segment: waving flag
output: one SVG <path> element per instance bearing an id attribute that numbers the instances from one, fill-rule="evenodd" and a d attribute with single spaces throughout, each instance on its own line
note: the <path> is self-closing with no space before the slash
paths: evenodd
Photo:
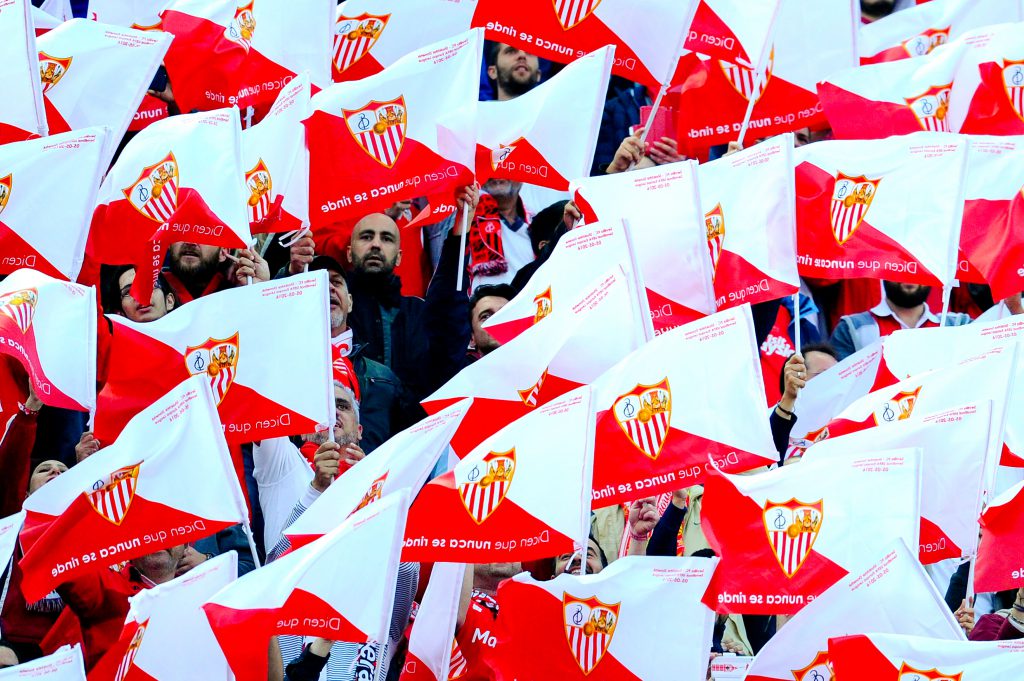
<path id="1" fill-rule="evenodd" d="M 879 681 L 912 681 L 919 679 L 930 681 L 1000 681 L 1024 673 L 1024 641 L 943 641 L 924 637 L 874 633 L 830 639 L 829 650 L 837 678 L 873 679 Z"/>
<path id="2" fill-rule="evenodd" d="M 137 274 L 131 293 L 135 300 L 149 302 L 153 283 L 163 263 L 164 248 L 169 242 L 186 241 L 230 248 L 246 248 L 251 240 L 245 207 L 249 194 L 245 189 L 241 156 L 238 111 L 233 108 L 206 113 L 175 116 L 147 127 L 127 144 L 102 184 L 94 214 L 87 252 L 96 261 L 111 264 L 135 264 Z"/>
<path id="3" fill-rule="evenodd" d="M 299 3 L 286 0 L 173 0 L 161 14 L 162 29 L 175 37 L 165 61 L 175 97 L 182 111 L 218 109 L 225 106 L 254 107 L 258 121 L 290 80 L 305 71 L 316 86 L 323 87 L 330 83 L 331 37 L 335 3 L 331 0 L 309 0 Z"/>
<path id="4" fill-rule="evenodd" d="M 114 328 L 110 351 L 108 380 L 99 396 L 93 431 L 102 442 L 113 442 L 128 420 L 173 386 L 191 376 L 200 375 L 210 384 L 228 442 L 250 442 L 272 437 L 313 433 L 334 423 L 334 401 L 330 375 L 330 354 L 326 273 L 309 274 L 227 290 L 197 300 L 158 321 L 140 324 L 115 316 L 108 317 Z M 234 314 L 245 309 L 246 315 Z"/>
<path id="5" fill-rule="evenodd" d="M 956 86 L 950 96 L 950 120 L 954 129 L 966 134 L 1017 135 L 1024 134 L 1024 45 L 1020 38 L 1024 25 L 1018 23 L 997 25 L 978 29 L 965 35 L 962 40 L 967 47 L 959 70 L 955 78 Z"/>
<path id="6" fill-rule="evenodd" d="M 1000 494 L 990 502 L 980 517 L 981 537 L 975 562 L 974 587 L 976 593 L 988 593 L 1008 589 L 1024 588 L 1024 570 L 1016 551 L 1007 548 L 1018 546 L 1024 537 L 1024 481 Z"/>
<path id="7" fill-rule="evenodd" d="M 37 396 L 47 405 L 86 412 L 96 405 L 96 294 L 94 288 L 53 279 L 37 271 L 21 269 L 6 277 L 0 284 L 0 354 L 10 355 L 24 365 L 30 376 Z"/>
<path id="8" fill-rule="evenodd" d="M 42 88 L 38 72 L 38 51 L 31 13 L 32 7 L 30 0 L 10 0 L 0 7 L 0 63 L 5 64 L 4 101 L 0 113 L 0 144 L 25 140 L 35 136 L 47 134 L 46 116 L 42 98 Z"/>
<path id="9" fill-rule="evenodd" d="M 684 46 L 688 50 L 700 53 L 716 59 L 755 68 L 768 43 L 770 31 L 783 0 L 700 0 Z"/>
<path id="10" fill-rule="evenodd" d="M 312 97 L 313 115 L 306 121 L 307 145 L 310 150 L 310 215 L 315 227 L 347 218 L 360 218 L 368 213 L 388 207 L 396 201 L 425 195 L 436 196 L 473 183 L 473 176 L 479 71 L 483 45 L 482 31 L 473 31 L 424 47 L 400 59 L 383 72 L 355 83 L 337 84 Z M 346 158 L 345 164 L 336 163 L 338 158 Z M 440 90 L 436 83 L 446 83 Z"/>
<path id="11" fill-rule="evenodd" d="M 598 134 L 615 47 L 608 46 L 573 62 L 551 80 L 512 100 L 487 102 L 480 105 L 477 138 L 476 178 L 482 184 L 492 177 L 509 179 L 560 190 L 569 189 L 569 178 L 588 176 Z M 564 121 L 572 121 L 571 125 L 565 126 Z"/>
<path id="12" fill-rule="evenodd" d="M 4 518 L 0 519 L 0 565 L 7 566 L 10 562 L 16 548 L 18 536 L 23 525 L 24 517 L 23 511 Z"/>
<path id="13" fill-rule="evenodd" d="M 698 0 L 650 0 L 644 4 L 643 12 L 637 12 L 635 4 L 626 0 L 525 0 L 511 5 L 503 0 L 479 0 L 472 21 L 472 26 L 487 28 L 487 39 L 513 45 L 540 57 L 565 64 L 607 45 L 614 45 L 616 54 L 613 73 L 656 89 L 670 76 L 693 18 Z"/>
<path id="14" fill-rule="evenodd" d="M 0 670 L 0 681 L 12 681 L 24 679 L 39 679 L 43 681 L 86 681 L 84 662 L 80 646 L 76 643 L 75 647 L 63 646 L 52 654 L 12 667 Z"/>
<path id="15" fill-rule="evenodd" d="M 464 672 L 464 659 L 460 662 L 454 637 L 466 566 L 459 563 L 435 563 L 425 593 L 409 638 L 409 647 L 404 668 L 399 681 L 446 681 L 459 678 L 460 672 Z"/>
<path id="16" fill-rule="evenodd" d="M 10 273 L 20 268 L 33 269 L 54 277 L 75 280 L 82 266 L 91 213 L 106 166 L 106 150 L 111 140 L 109 128 L 94 128 L 0 147 L 0 249 L 4 253 L 0 263 L 0 274 Z M 54 200 L 55 187 L 59 187 L 60 200 Z"/>
<path id="17" fill-rule="evenodd" d="M 247 522 L 248 512 L 230 462 L 212 396 L 201 377 L 182 382 L 131 421 L 115 443 L 105 448 L 102 456 L 90 457 L 30 496 L 25 503 L 26 518 L 20 537 L 25 553 L 19 564 L 23 572 L 22 590 L 27 602 L 35 602 L 67 579 L 164 548 L 180 545 L 215 533 L 234 524 Z M 189 493 L 202 488 L 203 494 Z"/>
<path id="18" fill-rule="evenodd" d="M 879 555 L 898 539 L 917 547 L 920 511 L 921 453 L 917 450 L 891 450 L 822 458 L 748 477 L 712 473 L 706 481 L 701 523 L 710 545 L 722 559 L 703 601 L 718 612 L 752 614 L 794 614 L 856 568 L 865 555 Z M 867 498 L 885 500 L 866 514 L 864 504 Z"/>
<path id="19" fill-rule="evenodd" d="M 540 559 L 571 550 L 588 536 L 593 449 L 589 390 L 583 387 L 537 409 L 500 430 L 464 457 L 451 471 L 431 481 L 421 491 L 412 507 L 406 529 L 403 559 L 413 561 L 487 562 Z M 553 442 L 558 442 L 558 456 L 551 456 Z"/>
<path id="20" fill-rule="evenodd" d="M 170 4 L 171 0 L 114 0 L 89 0 L 87 18 L 107 24 L 128 27 L 143 31 L 156 30 L 161 30 L 160 13 Z"/>
<path id="21" fill-rule="evenodd" d="M 943 286 L 955 277 L 961 218 L 963 210 L 963 185 L 967 148 L 967 139 L 939 133 L 923 132 L 876 141 L 826 141 L 798 149 L 796 174 L 798 267 L 802 276 L 829 278 L 873 277 L 899 282 Z"/>
<path id="22" fill-rule="evenodd" d="M 747 303 L 753 304 L 790 295 L 798 291 L 800 285 L 796 262 L 796 231 L 794 202 L 793 145 L 792 136 L 787 134 L 698 167 L 698 176 L 717 307 L 721 310 Z"/>
<path id="23" fill-rule="evenodd" d="M 218 642 L 238 681 L 250 681 L 267 678 L 267 657 L 253 652 L 265 648 L 271 635 L 307 635 L 358 643 L 387 640 L 397 579 L 401 539 L 409 504 L 409 491 L 403 490 L 386 497 L 346 519 L 328 534 L 315 542 L 245 575 L 210 598 L 203 607 Z"/>
<path id="24" fill-rule="evenodd" d="M 631 556 L 616 561 L 596 575 L 576 576 L 564 573 L 549 581 L 536 581 L 525 572 L 500 584 L 497 594 L 503 633 L 499 641 L 500 668 L 530 681 L 553 678 L 577 680 L 655 681 L 704 678 L 715 615 L 698 601 L 716 568 L 717 559 Z"/>

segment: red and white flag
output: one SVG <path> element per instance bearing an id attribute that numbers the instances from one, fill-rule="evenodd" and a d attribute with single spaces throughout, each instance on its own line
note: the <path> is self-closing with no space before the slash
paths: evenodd
<path id="1" fill-rule="evenodd" d="M 439 458 L 447 453 L 453 433 L 465 416 L 472 401 L 463 400 L 440 412 L 393 436 L 373 452 L 373 456 L 364 458 L 335 480 L 298 519 L 285 529 L 284 534 L 289 539 L 293 550 L 312 542 L 336 527 L 339 519 L 347 517 L 393 492 L 407 488 L 414 493 L 422 488 Z"/>
<path id="2" fill-rule="evenodd" d="M 33 6 L 31 11 L 33 24 L 37 38 L 60 25 L 64 21 L 37 7 Z"/>
<path id="3" fill-rule="evenodd" d="M 86 681 L 84 662 L 80 645 L 71 647 L 64 645 L 52 654 L 12 667 L 0 670 L 0 681 L 18 681 L 28 679 L 48 681 Z"/>
<path id="4" fill-rule="evenodd" d="M 306 635 L 357 643 L 387 641 L 397 580 L 401 542 L 409 503 L 409 490 L 401 490 L 352 515 L 321 539 L 243 576 L 213 596 L 202 606 L 223 652 L 238 681 L 253 681 L 267 678 L 267 656 L 253 653 L 265 648 L 272 635 Z"/>
<path id="5" fill-rule="evenodd" d="M 354 81 L 376 74 L 390 66 L 411 51 L 469 30 L 476 4 L 475 0 L 347 0 L 338 6 L 333 33 L 332 73 L 334 82 Z"/>
<path id="6" fill-rule="evenodd" d="M 229 678 L 230 671 L 201 607 L 208 599 L 235 580 L 237 576 L 237 553 L 230 551 L 207 560 L 176 579 L 144 590 L 129 598 L 130 608 L 119 638 L 91 671 L 89 676 L 97 681 L 171 681 L 192 677 L 199 668 L 206 678 Z"/>
<path id="7" fill-rule="evenodd" d="M 161 14 L 161 29 L 175 36 L 164 62 L 181 111 L 217 109 L 226 106 L 253 107 L 258 121 L 270 107 L 281 89 L 293 78 L 305 71 L 314 85 L 325 88 L 331 81 L 330 75 L 332 28 L 336 3 L 332 0 L 308 0 L 299 4 L 288 0 L 173 0 Z"/>
<path id="8" fill-rule="evenodd" d="M 907 546 L 899 540 L 879 558 L 868 564 L 863 563 L 796 614 L 761 650 L 748 670 L 744 681 L 815 681 L 833 678 L 828 653 L 828 639 L 865 631 L 911 634 L 947 641 L 963 641 L 964 635 L 941 595 Z"/>
<path id="9" fill-rule="evenodd" d="M 800 284 L 796 261 L 795 196 L 792 135 L 786 134 L 698 167 L 699 185 L 717 308 L 721 310 L 747 303 L 754 304 L 791 295 L 799 290 Z"/>
<path id="10" fill-rule="evenodd" d="M 409 561 L 505 562 L 538 559 L 572 551 L 589 536 L 593 425 L 589 388 L 582 388 L 540 407 L 495 433 L 463 458 L 454 469 L 428 483 L 418 495 L 409 516 L 402 557 Z M 552 456 L 552 448 L 557 442 L 558 456 Z"/>
<path id="11" fill-rule="evenodd" d="M 306 148 L 303 121 L 310 113 L 310 85 L 308 77 L 304 74 L 295 78 L 281 90 L 276 101 L 262 121 L 242 132 L 242 165 L 244 170 L 247 195 L 246 206 L 251 233 L 293 231 L 308 225 L 308 175 L 309 153 Z"/>
<path id="12" fill-rule="evenodd" d="M 768 44 L 770 34 L 783 0 L 700 0 L 684 46 L 688 50 L 716 59 L 755 68 Z"/>
<path id="13" fill-rule="evenodd" d="M 926 637 L 873 633 L 829 639 L 829 652 L 837 679 L 870 679 L 876 681 L 999 681 L 1024 675 L 1024 641 L 945 641 Z"/>
<path id="14" fill-rule="evenodd" d="M 625 358 L 592 384 L 594 409 L 597 414 L 594 461 L 593 504 L 598 508 L 701 483 L 712 469 L 741 472 L 778 462 L 764 410 L 763 387 L 749 306 L 721 312 L 659 336 Z"/>
<path id="15" fill-rule="evenodd" d="M 539 57 L 562 63 L 567 63 L 607 45 L 615 46 L 614 74 L 656 89 L 670 77 L 693 19 L 698 0 L 648 0 L 640 13 L 630 0 L 526 0 L 512 4 L 499 0 L 479 0 L 472 22 L 472 26 L 486 28 L 489 40 L 513 45 Z"/>
<path id="16" fill-rule="evenodd" d="M 965 134 L 1010 135 L 1024 135 L 1024 43 L 1021 39 L 1024 25 L 1017 23 L 990 26 L 972 31 L 961 39 L 966 46 L 965 54 L 955 78 L 955 85 L 950 98 L 950 119 L 952 128 Z"/>
<path id="17" fill-rule="evenodd" d="M 712 313 L 715 309 L 712 268 L 707 253 L 704 224 L 697 184 L 697 163 L 689 161 L 626 173 L 580 179 L 572 183 L 573 198 L 587 224 L 599 222 L 618 230 L 622 220 L 629 220 L 628 247 L 645 285 L 655 333 L 660 333 Z M 615 248 L 620 255 L 627 249 L 617 244 Z"/>
<path id="18" fill-rule="evenodd" d="M 246 208 L 247 198 L 241 156 L 241 134 L 237 108 L 177 116 L 155 123 L 139 133 L 127 144 L 102 184 L 93 218 L 87 253 L 94 261 L 110 264 L 135 264 L 137 274 L 131 293 L 135 300 L 149 302 L 153 285 L 162 264 L 166 244 L 181 241 L 231 248 L 246 248 L 251 241 Z"/>
<path id="19" fill-rule="evenodd" d="M 22 511 L 0 520 L 0 565 L 7 566 L 10 562 L 16 548 L 18 536 L 23 525 L 25 513 Z"/>
<path id="20" fill-rule="evenodd" d="M 40 0 L 37 4 L 41 10 L 49 14 L 61 22 L 71 20 L 74 16 L 70 0 Z"/>
<path id="21" fill-rule="evenodd" d="M 919 59 L 861 66 L 834 73 L 818 85 L 818 95 L 836 139 L 877 139 L 920 131 L 958 132 L 950 127 L 949 102 L 954 79 L 965 50 L 964 44 L 956 43 Z"/>
<path id="22" fill-rule="evenodd" d="M 596 575 L 575 576 L 567 573 L 548 581 L 537 581 L 524 572 L 500 585 L 497 593 L 503 634 L 498 642 L 499 667 L 508 677 L 526 681 L 553 679 L 608 681 L 662 681 L 705 678 L 715 614 L 699 601 L 716 568 L 717 559 L 629 556 L 616 561 Z"/>
<path id="23" fill-rule="evenodd" d="M 409 637 L 407 657 L 399 681 L 446 681 L 459 678 L 468 668 L 454 640 L 466 565 L 459 563 L 435 563 L 431 571 L 429 581 Z"/>
<path id="24" fill-rule="evenodd" d="M 923 132 L 873 141 L 826 141 L 802 147 L 796 151 L 797 235 L 798 266 L 801 276 L 838 279 L 868 277 L 915 284 L 943 286 L 955 278 L 963 200 L 967 139 L 943 133 Z"/>
<path id="25" fill-rule="evenodd" d="M 273 437 L 307 434 L 323 430 L 335 421 L 328 323 L 327 274 L 317 272 L 223 291 L 197 300 L 154 322 L 136 323 L 118 316 L 108 317 L 113 326 L 107 382 L 98 396 L 94 432 L 102 442 L 112 442 L 131 418 L 172 387 L 190 376 L 201 375 L 211 386 L 226 438 L 233 443 L 257 441 Z"/>
<path id="26" fill-rule="evenodd" d="M 96 341 L 97 305 L 95 288 L 53 279 L 35 270 L 21 269 L 6 277 L 0 284 L 0 354 L 10 355 L 22 364 L 28 372 L 37 396 L 45 404 L 66 409 L 89 411 L 96 406 L 96 372 L 97 352 Z"/>
<path id="27" fill-rule="evenodd" d="M 107 168 L 107 151 L 111 138 L 109 128 L 93 128 L 39 139 L 0 146 L 0 251 L 4 252 L 0 264 L 0 274 L 6 274 L 21 268 L 30 268 L 54 277 L 72 280 L 77 278 L 82 267 L 91 214 L 103 176 Z"/>
<path id="28" fill-rule="evenodd" d="M 351 83 L 336 84 L 312 97 L 313 113 L 306 122 L 306 139 L 310 154 L 310 216 L 314 226 L 318 227 L 386 208 L 396 201 L 421 196 L 438 196 L 472 183 L 475 153 L 478 85 L 484 33 L 476 29 L 424 47 L 403 57 L 379 74 Z"/>
<path id="29" fill-rule="evenodd" d="M 910 546 L 918 546 L 920 507 L 921 453 L 915 449 L 839 455 L 808 461 L 748 477 L 714 473 L 706 479 L 701 524 L 710 545 L 722 559 L 703 601 L 722 614 L 794 614 L 856 568 L 865 555 L 880 555 L 898 539 Z M 865 509 L 866 499 L 879 500 L 873 509 Z"/>
<path id="30" fill-rule="evenodd" d="M 141 31 L 156 30 L 161 30 L 160 12 L 164 10 L 173 0 L 88 0 L 88 9 L 87 18 L 102 23 L 133 28 Z"/>
<path id="31" fill-rule="evenodd" d="M 216 414 L 212 393 L 200 377 L 182 382 L 132 420 L 117 441 L 105 448 L 102 456 L 90 457 L 30 496 L 25 503 L 26 520 L 19 537 L 25 553 L 19 564 L 23 573 L 22 590 L 27 602 L 35 602 L 60 584 L 79 575 L 155 551 L 205 537 L 237 523 L 247 523 L 248 513 Z"/>
<path id="32" fill-rule="evenodd" d="M 550 80 L 511 100 L 486 102 L 480 105 L 476 149 L 476 178 L 481 184 L 492 178 L 501 178 L 567 191 L 570 179 L 589 175 L 601 120 L 615 48 L 608 46 L 575 61 Z"/>
<path id="33" fill-rule="evenodd" d="M 1024 20 L 1024 4 L 1019 0 L 933 0 L 928 3 L 896 12 L 861 27 L 859 38 L 860 64 L 870 64 L 894 61 L 927 56 L 939 46 L 955 40 L 971 30 L 995 24 Z"/>
<path id="34" fill-rule="evenodd" d="M 987 593 L 1024 587 L 1024 567 L 1017 551 L 1011 548 L 1019 546 L 1024 539 L 1024 482 L 1021 482 L 994 498 L 980 516 L 981 536 L 974 567 L 974 593 Z"/>
<path id="35" fill-rule="evenodd" d="M 38 74 L 38 50 L 31 12 L 33 8 L 31 0 L 7 0 L 0 9 L 0 62 L 5 65 L 4 99 L 0 109 L 0 144 L 25 140 L 37 136 L 47 134 L 46 116 L 42 98 L 42 88 Z"/>

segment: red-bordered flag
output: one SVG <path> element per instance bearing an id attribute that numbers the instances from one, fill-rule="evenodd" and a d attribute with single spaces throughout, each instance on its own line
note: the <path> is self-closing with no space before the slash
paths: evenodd
<path id="1" fill-rule="evenodd" d="M 829 639 L 829 653 L 838 679 L 846 678 L 903 681 L 999 681 L 1024 673 L 1024 641 L 946 641 L 920 636 L 870 633 Z"/>

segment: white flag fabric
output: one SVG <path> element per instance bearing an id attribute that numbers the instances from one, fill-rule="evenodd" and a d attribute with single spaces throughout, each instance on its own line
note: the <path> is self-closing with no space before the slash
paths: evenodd
<path id="1" fill-rule="evenodd" d="M 128 27 L 140 30 L 160 30 L 161 24 L 160 13 L 170 4 L 171 0 L 89 0 L 87 18 L 102 23 Z"/>
<path id="2" fill-rule="evenodd" d="M 399 681 L 447 681 L 450 676 L 454 645 L 454 640 L 466 565 L 459 563 L 435 563 L 431 571 L 429 581 L 409 639 L 406 661 Z"/>
<path id="3" fill-rule="evenodd" d="M 86 681 L 84 662 L 80 645 L 71 647 L 64 645 L 52 654 L 20 665 L 0 670 L 0 681 L 19 681 L 27 679 L 50 681 Z"/>
<path id="4" fill-rule="evenodd" d="M 0 7 L 0 62 L 5 65 L 4 99 L 0 107 L 0 144 L 24 140 L 34 136 L 47 134 L 46 118 L 39 75 L 39 64 L 33 20 L 31 14 L 33 8 L 30 0 L 10 0 Z"/>
<path id="5" fill-rule="evenodd" d="M 999 681 L 1024 675 L 1024 642 L 1019 640 L 997 641 L 944 641 L 926 637 L 871 633 L 866 635 L 829 639 L 829 653 L 838 679 L 879 679 L 896 678 L 911 681 L 915 679 L 945 681 Z"/>
<path id="6" fill-rule="evenodd" d="M 756 68 L 764 51 L 768 48 L 769 36 L 781 4 L 781 0 L 700 0 L 684 46 L 689 50 L 748 68 Z"/>
<path id="7" fill-rule="evenodd" d="M 24 519 L 24 511 L 0 519 L 0 564 L 5 570 L 10 562 L 17 544 L 18 535 L 22 527 Z"/>

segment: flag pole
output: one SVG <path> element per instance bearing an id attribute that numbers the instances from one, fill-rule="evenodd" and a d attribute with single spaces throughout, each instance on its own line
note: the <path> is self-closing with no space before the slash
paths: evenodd
<path id="1" fill-rule="evenodd" d="M 252 531 L 249 523 L 247 520 L 243 525 L 243 529 L 247 539 L 254 564 L 257 569 L 261 567 L 261 562 L 259 558 Z"/>
<path id="2" fill-rule="evenodd" d="M 463 291 L 465 268 L 465 254 L 467 241 L 468 223 L 469 223 L 468 216 L 469 214 L 468 207 L 463 203 L 462 228 L 462 232 L 460 236 L 459 259 L 459 267 L 457 275 L 457 290 Z"/>
<path id="3" fill-rule="evenodd" d="M 778 16 L 782 2 L 781 0 L 775 7 L 759 60 L 751 94 L 737 140 L 738 145 L 742 148 L 747 133 L 753 110 L 759 98 L 759 90 L 766 80 L 767 67 L 772 51 Z"/>
<path id="4" fill-rule="evenodd" d="M 942 310 L 940 320 L 940 326 L 945 326 L 948 314 L 952 290 L 952 289 L 956 284 L 956 280 L 953 280 L 950 284 L 943 285 L 942 304 Z"/>
<path id="5" fill-rule="evenodd" d="M 800 295 L 799 291 L 793 294 L 794 314 L 794 337 L 795 353 L 801 353 L 801 320 L 800 299 Z"/>
<path id="6" fill-rule="evenodd" d="M 641 144 L 645 144 L 650 126 L 650 122 L 654 120 L 677 68 L 686 40 L 691 28 L 699 2 L 691 2 L 691 8 L 689 16 L 676 43 L 679 47 L 675 52 L 669 66 L 669 71 L 660 84 L 660 88 L 652 105 L 651 112 L 640 138 Z"/>
<path id="7" fill-rule="evenodd" d="M 968 607 L 972 607 L 975 599 L 975 591 L 974 587 L 975 571 L 977 559 L 977 552 L 971 558 L 966 588 L 966 593 L 965 597 L 968 603 Z"/>

